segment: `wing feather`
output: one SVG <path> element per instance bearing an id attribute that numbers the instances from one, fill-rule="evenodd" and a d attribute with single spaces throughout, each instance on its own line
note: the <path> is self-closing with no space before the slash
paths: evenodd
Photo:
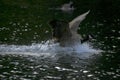
<path id="1" fill-rule="evenodd" d="M 69 26 L 71 30 L 76 31 L 77 31 L 81 22 L 85 19 L 88 14 L 89 14 L 90 10 L 80 15 L 74 19 L 70 22 L 69 21 Z"/>

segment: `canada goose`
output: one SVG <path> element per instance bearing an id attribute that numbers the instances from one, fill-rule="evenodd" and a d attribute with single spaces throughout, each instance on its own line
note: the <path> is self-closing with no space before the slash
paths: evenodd
<path id="1" fill-rule="evenodd" d="M 59 42 L 60 44 L 60 46 L 67 47 L 74 46 L 78 44 L 78 43 L 82 43 L 88 40 L 89 38 L 89 36 L 84 39 L 82 38 L 80 34 L 77 33 L 77 31 L 81 22 L 84 20 L 90 11 L 86 11 L 88 12 L 84 13 L 81 15 L 77 17 L 71 21 L 69 22 L 60 20 L 56 20 L 56 19 L 49 22 L 50 26 L 52 27 L 53 33 L 53 38 L 55 42 Z"/>

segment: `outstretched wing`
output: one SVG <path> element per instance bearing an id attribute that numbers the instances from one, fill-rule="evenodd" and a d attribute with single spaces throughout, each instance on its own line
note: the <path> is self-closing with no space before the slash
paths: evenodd
<path id="1" fill-rule="evenodd" d="M 83 15 L 80 15 L 74 19 L 70 22 L 69 21 L 69 25 L 70 29 L 76 32 L 78 29 L 81 22 L 85 19 L 87 15 L 90 11 L 91 10 L 87 11 L 88 12 L 81 14 Z"/>

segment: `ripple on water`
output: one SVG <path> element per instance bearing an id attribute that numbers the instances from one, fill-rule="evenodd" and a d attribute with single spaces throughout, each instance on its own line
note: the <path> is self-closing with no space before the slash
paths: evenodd
<path id="1" fill-rule="evenodd" d="M 46 41 L 46 43 L 42 44 L 33 44 L 28 46 L 26 45 L 0 45 L 0 54 L 17 54 L 21 55 L 19 54 L 24 55 L 38 56 L 42 56 L 45 55 L 44 58 L 45 56 L 49 57 L 53 57 L 57 54 L 55 53 L 77 53 L 81 55 L 83 57 L 89 57 L 91 55 L 96 54 L 100 52 L 101 52 L 101 50 L 93 49 L 92 45 L 91 47 L 90 44 L 86 43 L 72 47 L 60 47 L 58 43 L 54 44 L 55 43 L 50 44 L 50 41 Z"/>
<path id="2" fill-rule="evenodd" d="M 75 80 L 80 79 L 93 78 L 94 76 L 89 70 L 85 69 L 89 62 L 89 61 L 88 57 L 94 54 L 100 53 L 99 52 L 99 51 L 95 49 L 93 49 L 90 45 L 86 43 L 78 46 L 73 47 L 75 48 L 68 47 L 64 48 L 59 46 L 59 44 L 49 44 L 47 42 L 44 44 L 33 44 L 29 46 L 23 45 L 0 45 L 0 57 L 3 57 L 1 58 L 0 59 L 0 68 L 4 69 L 3 70 L 0 74 L 0 78 L 1 76 L 3 80 L 5 79 L 14 80 L 20 79 L 18 80 L 38 80 L 36 79 L 45 80 L 49 79 L 53 80 L 70 79 Z M 85 57 L 87 57 L 88 60 L 86 60 L 86 58 L 83 59 L 78 56 Z M 5 62 L 9 63 L 7 64 L 3 63 Z M 79 70 L 82 69 L 82 71 Z"/>

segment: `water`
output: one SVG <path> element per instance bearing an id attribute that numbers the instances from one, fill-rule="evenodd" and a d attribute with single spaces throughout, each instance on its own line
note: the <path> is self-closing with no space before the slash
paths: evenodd
<path id="1" fill-rule="evenodd" d="M 0 52 L 4 54 L 6 53 L 7 54 L 16 54 L 31 55 L 39 56 L 44 55 L 52 55 L 52 56 L 58 53 L 65 53 L 69 54 L 73 53 L 77 53 L 82 55 L 82 53 L 84 57 L 85 57 L 89 56 L 88 57 L 93 54 L 101 52 L 101 50 L 96 50 L 91 47 L 93 46 L 91 46 L 87 43 L 80 44 L 78 43 L 79 45 L 71 47 L 61 47 L 60 48 L 59 43 L 50 43 L 49 39 L 48 42 L 47 40 L 44 44 L 40 43 L 42 44 L 37 44 L 27 45 L 29 46 L 25 45 L 0 45 Z"/>
<path id="2" fill-rule="evenodd" d="M 55 43 L 50 44 L 48 40 L 46 43 L 42 44 L 35 44 L 28 46 L 22 45 L 24 46 L 12 45 L 0 45 L 0 53 L 1 61 L 0 59 L 1 66 L 0 64 L 1 70 L 1 76 L 0 74 L 1 79 L 8 79 L 13 80 L 17 79 L 22 80 L 32 80 L 39 79 L 37 80 L 52 79 L 58 80 L 65 79 L 88 79 L 93 79 L 93 78 L 97 79 L 89 70 L 88 65 L 91 65 L 91 62 L 95 56 L 98 57 L 98 53 L 102 52 L 100 50 L 96 50 L 91 47 L 90 46 L 88 43 L 85 43 L 81 45 L 73 47 L 68 47 L 66 48 L 60 47 L 58 43 L 54 44 Z M 90 59 L 91 61 L 89 61 Z M 67 76 L 64 76 L 65 75 Z"/>
<path id="3" fill-rule="evenodd" d="M 120 1 L 118 0 L 94 0 L 90 1 L 80 0 L 72 0 L 75 10 L 69 12 L 65 12 L 61 10 L 56 10 L 56 8 L 60 8 L 64 3 L 68 3 L 68 0 L 50 0 L 37 0 L 33 0 L 29 1 L 23 0 L 19 1 L 1 0 L 0 3 L 0 59 L 0 80 L 119 80 L 120 78 L 120 54 L 119 56 L 120 50 L 120 15 L 119 17 L 120 11 L 119 5 Z M 90 10 L 90 12 L 86 19 L 80 24 L 80 30 L 77 31 L 83 36 L 91 34 L 95 37 L 92 41 L 82 44 L 72 47 L 68 47 L 64 48 L 59 46 L 59 42 L 55 44 L 50 42 L 52 35 L 52 31 L 48 23 L 52 19 L 62 19 L 67 21 L 71 21 L 73 19 L 77 16 L 87 11 Z"/>

